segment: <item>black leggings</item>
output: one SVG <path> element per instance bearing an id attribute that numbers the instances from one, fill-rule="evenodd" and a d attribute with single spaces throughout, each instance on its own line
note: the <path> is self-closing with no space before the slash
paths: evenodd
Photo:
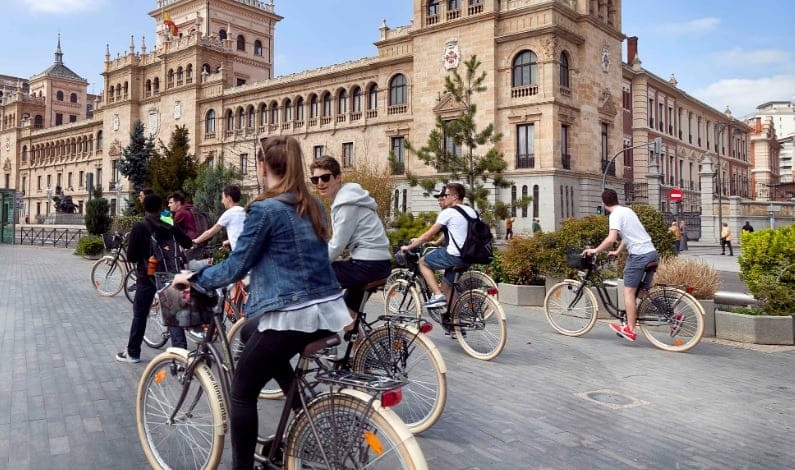
<path id="1" fill-rule="evenodd" d="M 257 330 L 258 321 L 254 319 L 248 321 L 241 332 L 241 339 L 246 342 L 239 358 L 236 371 L 233 378 L 230 403 L 231 437 L 233 452 L 233 468 L 251 470 L 254 465 L 254 454 L 258 430 L 257 400 L 262 387 L 271 379 L 276 379 L 283 391 L 287 391 L 295 372 L 290 364 L 291 358 L 302 351 L 309 343 L 333 334 L 333 332 L 322 330 L 310 333 L 295 331 L 284 331 L 268 330 L 261 332 Z"/>

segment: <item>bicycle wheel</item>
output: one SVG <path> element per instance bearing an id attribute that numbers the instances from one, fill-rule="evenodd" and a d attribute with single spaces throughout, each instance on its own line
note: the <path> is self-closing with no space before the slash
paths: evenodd
<path id="1" fill-rule="evenodd" d="M 454 305 L 451 317 L 458 342 L 465 352 L 476 359 L 485 360 L 490 360 L 498 356 L 504 348 L 507 340 L 506 316 L 499 303 L 492 297 L 480 291 L 472 290 L 461 293 Z"/>
<path id="2" fill-rule="evenodd" d="M 499 296 L 498 287 L 495 281 L 487 274 L 483 272 L 475 270 L 470 270 L 462 273 L 459 278 L 458 283 L 463 290 L 475 289 L 480 290 L 493 297 L 497 300 L 499 300 Z"/>
<path id="3" fill-rule="evenodd" d="M 399 280 L 408 280 L 410 276 L 410 271 L 406 268 L 396 268 L 391 271 L 383 288 L 385 293 L 389 288 L 394 283 Z"/>
<path id="4" fill-rule="evenodd" d="M 155 295 L 147 320 L 143 341 L 150 347 L 157 349 L 165 345 L 169 338 L 168 328 L 163 325 L 160 313 L 160 307 L 158 297 Z"/>
<path id="5" fill-rule="evenodd" d="M 102 296 L 113 296 L 119 293 L 123 287 L 124 277 L 126 273 L 119 261 L 113 256 L 107 255 L 96 261 L 92 267 L 90 275 L 93 288 Z"/>
<path id="6" fill-rule="evenodd" d="M 412 327 L 401 326 L 390 323 L 374 330 L 357 344 L 351 361 L 353 372 L 375 375 L 383 375 L 398 380 L 404 380 L 408 383 L 402 388 L 403 400 L 396 406 L 391 408 L 403 421 L 413 434 L 417 434 L 426 430 L 438 420 L 445 406 L 447 397 L 446 374 L 446 366 L 440 354 L 429 338 Z"/>
<path id="7" fill-rule="evenodd" d="M 336 469 L 359 468 L 392 470 L 397 469 L 423 470 L 427 468 L 424 456 L 414 437 L 396 414 L 390 410 L 382 408 L 379 402 L 366 393 L 347 389 L 336 393 L 323 393 L 309 404 L 306 411 L 299 412 L 292 424 L 285 442 L 285 467 L 289 470 L 309 468 L 331 468 Z"/>
<path id="8" fill-rule="evenodd" d="M 703 334 L 704 326 L 704 312 L 699 302 L 689 294 L 681 290 L 670 287 L 657 287 L 650 290 L 648 296 L 639 304 L 638 313 L 639 320 L 638 326 L 641 331 L 654 346 L 667 351 L 684 352 L 694 347 L 700 340 Z"/>
<path id="9" fill-rule="evenodd" d="M 404 280 L 398 280 L 386 291 L 385 298 L 385 314 L 393 316 L 399 315 L 400 316 L 414 317 L 418 319 L 422 317 L 422 304 L 416 288 Z"/>
<path id="10" fill-rule="evenodd" d="M 223 421 L 227 415 L 220 390 L 210 369 L 204 364 L 198 365 L 189 381 L 185 374 L 188 363 L 187 351 L 180 353 L 169 351 L 158 355 L 148 364 L 141 377 L 137 391 L 136 412 L 138 436 L 149 464 L 155 469 L 198 468 L 216 468 L 222 455 L 225 430 L 229 424 Z M 189 388 L 183 404 L 172 421 L 170 418 L 186 384 Z"/>
<path id="11" fill-rule="evenodd" d="M 233 362 L 236 364 L 245 344 L 241 341 L 240 334 L 243 326 L 249 320 L 245 318 L 241 318 L 234 323 L 227 333 L 227 338 Z M 265 385 L 260 392 L 259 399 L 268 399 L 272 400 L 282 398 L 284 395 L 279 385 L 275 380 L 271 379 Z M 293 368 L 298 362 L 298 355 L 290 361 Z"/>
<path id="12" fill-rule="evenodd" d="M 135 289 L 136 291 L 137 274 L 135 270 L 127 271 L 123 287 L 125 295 L 131 303 L 134 301 Z"/>
<path id="13" fill-rule="evenodd" d="M 587 287 L 582 289 L 580 297 L 576 299 L 581 282 L 568 279 L 553 286 L 546 295 L 544 302 L 544 310 L 545 316 L 550 326 L 559 333 L 568 336 L 580 336 L 590 331 L 594 326 L 597 320 L 598 306 L 595 296 Z"/>

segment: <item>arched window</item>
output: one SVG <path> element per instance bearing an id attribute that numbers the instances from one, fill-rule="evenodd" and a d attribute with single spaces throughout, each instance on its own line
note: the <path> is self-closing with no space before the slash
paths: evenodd
<path id="1" fill-rule="evenodd" d="M 172 88 L 174 85 L 174 71 L 173 69 L 169 69 L 167 75 L 167 88 Z"/>
<path id="2" fill-rule="evenodd" d="M 147 97 L 151 96 L 152 90 L 152 83 L 151 79 L 147 79 L 145 83 L 145 97 Z"/>
<path id="3" fill-rule="evenodd" d="M 96 137 L 96 149 L 98 150 L 102 150 L 103 148 L 103 130 L 102 132 L 101 130 L 97 132 Z"/>
<path id="4" fill-rule="evenodd" d="M 262 43 L 261 41 L 257 39 L 254 43 L 254 55 L 257 56 L 262 56 L 263 54 Z"/>
<path id="5" fill-rule="evenodd" d="M 270 116 L 270 120 L 271 124 L 278 124 L 279 120 L 279 110 L 278 103 L 274 101 L 270 103 L 270 109 L 271 113 Z"/>
<path id="6" fill-rule="evenodd" d="M 428 2 L 427 9 L 427 13 L 428 17 L 433 17 L 438 16 L 440 7 L 439 6 L 439 0 L 429 0 Z"/>
<path id="7" fill-rule="evenodd" d="M 517 199 L 517 189 L 516 185 L 512 185 L 511 188 L 511 217 L 516 217 L 516 207 L 515 203 Z"/>
<path id="8" fill-rule="evenodd" d="M 226 131 L 232 131 L 234 128 L 234 114 L 232 110 L 228 110 L 226 116 Z"/>
<path id="9" fill-rule="evenodd" d="M 182 84 L 184 78 L 184 74 L 182 66 L 179 66 L 176 73 L 176 77 L 177 83 L 178 85 Z"/>
<path id="10" fill-rule="evenodd" d="M 64 99 L 64 94 L 63 92 L 59 90 L 56 94 L 56 100 L 59 101 L 63 101 Z"/>
<path id="11" fill-rule="evenodd" d="M 265 126 L 267 123 L 267 107 L 264 103 L 262 104 L 261 104 L 259 109 L 260 111 L 260 126 Z"/>
<path id="12" fill-rule="evenodd" d="M 533 188 L 533 217 L 539 217 L 539 211 L 540 203 L 539 199 L 540 193 L 539 185 L 534 185 Z"/>
<path id="13" fill-rule="evenodd" d="M 362 110 L 362 91 L 360 87 L 355 86 L 352 92 L 352 109 L 351 109 L 353 113 L 360 113 Z"/>
<path id="14" fill-rule="evenodd" d="M 304 120 L 304 101 L 302 97 L 298 97 L 295 103 L 295 107 L 296 121 L 303 122 Z"/>
<path id="15" fill-rule="evenodd" d="M 154 94 L 158 94 L 160 85 L 159 82 L 159 77 L 155 77 L 153 81 L 153 92 Z"/>
<path id="16" fill-rule="evenodd" d="M 292 102 L 290 99 L 286 99 L 283 106 L 284 112 L 284 117 L 283 122 L 287 123 L 292 122 L 293 118 L 293 109 Z"/>
<path id="17" fill-rule="evenodd" d="M 398 212 L 399 206 L 399 190 L 395 188 L 393 199 L 393 214 L 391 215 L 397 215 L 399 211 Z"/>
<path id="18" fill-rule="evenodd" d="M 523 185 L 522 188 L 522 199 L 526 198 L 528 195 L 528 189 L 527 185 Z M 527 206 L 523 206 L 521 211 L 522 215 L 520 215 L 524 218 L 528 217 L 527 216 Z"/>
<path id="19" fill-rule="evenodd" d="M 204 63 L 202 66 L 201 72 L 203 75 L 212 73 L 211 72 L 211 68 L 209 64 L 208 63 Z"/>
<path id="20" fill-rule="evenodd" d="M 228 39 L 227 38 L 227 33 L 225 29 L 220 29 L 219 32 L 219 39 L 224 40 Z"/>
<path id="21" fill-rule="evenodd" d="M 560 85 L 566 87 L 570 87 L 569 61 L 569 57 L 567 51 L 562 51 L 560 58 Z"/>
<path id="22" fill-rule="evenodd" d="M 34 128 L 39 129 L 43 127 L 43 117 L 40 115 L 36 115 L 34 118 Z"/>
<path id="23" fill-rule="evenodd" d="M 407 103 L 407 89 L 405 76 L 402 74 L 396 74 L 391 80 L 389 86 L 390 93 L 389 96 L 390 98 L 389 105 L 402 105 Z"/>
<path id="24" fill-rule="evenodd" d="M 76 103 L 78 102 L 78 98 L 76 93 L 71 93 L 70 98 L 70 102 L 72 103 Z"/>
<path id="25" fill-rule="evenodd" d="M 319 105 L 317 95 L 312 95 L 310 99 L 310 118 L 317 118 L 319 114 Z"/>
<path id="26" fill-rule="evenodd" d="M 22 149 L 21 158 L 22 162 L 25 163 L 27 162 L 28 154 L 28 150 L 27 146 L 23 145 Z"/>
<path id="27" fill-rule="evenodd" d="M 338 114 L 343 115 L 347 113 L 348 96 L 347 91 L 343 89 L 339 93 L 337 99 L 337 110 Z"/>
<path id="28" fill-rule="evenodd" d="M 185 74 L 186 76 L 186 83 L 192 83 L 193 79 L 193 68 L 192 64 L 188 64 L 186 68 Z"/>
<path id="29" fill-rule="evenodd" d="M 368 105 L 367 110 L 376 110 L 378 106 L 377 107 L 378 99 L 378 87 L 376 84 L 372 84 L 368 91 Z"/>
<path id="30" fill-rule="evenodd" d="M 240 51 L 245 51 L 245 37 L 242 35 L 238 35 L 237 40 L 237 50 Z"/>
<path id="31" fill-rule="evenodd" d="M 328 92 L 326 92 L 323 97 L 323 106 L 322 117 L 330 117 L 332 114 L 332 104 L 333 100 L 331 94 Z"/>
<path id="32" fill-rule="evenodd" d="M 208 111 L 207 110 L 207 114 L 204 119 L 204 132 L 208 134 L 215 134 L 215 111 L 216 110 L 212 109 Z"/>
<path id="33" fill-rule="evenodd" d="M 513 62 L 512 71 L 512 87 L 517 87 L 536 84 L 538 80 L 537 57 L 535 53 L 529 50 L 525 50 L 516 56 Z"/>
<path id="34" fill-rule="evenodd" d="M 237 129 L 241 129 L 245 128 L 245 114 L 243 108 L 238 108 L 237 115 L 238 119 L 237 120 Z"/>
<path id="35" fill-rule="evenodd" d="M 248 113 L 247 127 L 253 130 L 256 126 L 256 114 L 255 110 L 253 106 L 249 106 L 247 115 Z"/>
<path id="36" fill-rule="evenodd" d="M 123 96 L 126 98 L 128 95 L 129 89 L 129 85 L 127 81 L 125 81 L 123 87 Z"/>

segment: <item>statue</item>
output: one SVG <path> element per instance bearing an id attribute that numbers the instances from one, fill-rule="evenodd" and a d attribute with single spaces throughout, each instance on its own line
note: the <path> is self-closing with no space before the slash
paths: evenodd
<path id="1" fill-rule="evenodd" d="M 56 186 L 55 195 L 52 199 L 53 199 L 56 213 L 61 213 L 74 214 L 77 210 L 77 206 L 73 202 L 71 196 L 64 194 L 60 185 Z"/>

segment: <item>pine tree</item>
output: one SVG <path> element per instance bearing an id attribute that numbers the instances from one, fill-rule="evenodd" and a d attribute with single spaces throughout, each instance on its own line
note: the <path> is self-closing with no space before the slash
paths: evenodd
<path id="1" fill-rule="evenodd" d="M 205 163 L 199 166 L 195 179 L 186 182 L 184 186 L 186 192 L 193 195 L 192 199 L 195 206 L 201 210 L 207 212 L 212 220 L 217 220 L 225 209 L 220 199 L 224 187 L 230 184 L 241 184 L 243 176 L 237 168 L 231 165 L 227 166 L 221 165 L 214 166 Z M 241 199 L 241 203 L 245 203 L 245 195 Z"/>
<path id="2" fill-rule="evenodd" d="M 485 183 L 490 181 L 496 187 L 505 188 L 511 186 L 511 182 L 504 178 L 503 171 L 508 167 L 503 155 L 496 147 L 503 135 L 495 131 L 492 122 L 480 131 L 476 123 L 477 107 L 472 100 L 474 93 L 483 93 L 488 89 L 484 84 L 486 72 L 478 73 L 478 68 L 482 65 L 475 55 L 468 60 L 464 62 L 465 72 L 463 77 L 455 68 L 445 79 L 445 97 L 451 97 L 461 109 L 460 115 L 452 119 L 438 116 L 435 128 L 431 131 L 426 145 L 419 149 L 414 148 L 409 141 L 406 145 L 407 149 L 415 152 L 420 161 L 438 170 L 441 175 L 436 178 L 419 178 L 407 171 L 407 177 L 411 185 L 421 185 L 427 193 L 431 193 L 438 182 L 462 181 L 466 188 L 466 198 L 491 221 L 503 218 L 508 215 L 509 207 L 500 201 L 491 207 L 488 200 L 490 192 Z M 516 202 L 517 206 L 528 205 L 529 197 Z M 390 156 L 390 160 L 394 164 L 394 158 Z"/>
<path id="3" fill-rule="evenodd" d="M 148 183 L 155 193 L 165 196 L 179 189 L 185 191 L 184 182 L 194 179 L 197 174 L 197 164 L 194 156 L 189 153 L 190 146 L 189 141 L 189 132 L 186 126 L 176 126 L 171 135 L 170 141 L 168 146 L 159 140 L 160 150 L 154 153 L 151 161 L 148 178 Z M 190 200 L 191 193 L 186 192 Z"/>
<path id="4" fill-rule="evenodd" d="M 118 162 L 118 170 L 123 176 L 127 177 L 132 186 L 131 190 L 137 193 L 143 189 L 148 177 L 150 164 L 154 150 L 154 143 L 152 137 L 144 137 L 144 124 L 140 121 L 136 121 L 130 134 L 130 143 L 122 151 L 122 157 Z"/>
<path id="5" fill-rule="evenodd" d="M 85 222 L 87 230 L 91 235 L 100 235 L 109 231 L 113 219 L 109 216 L 109 203 L 102 195 L 102 189 L 99 185 L 94 188 L 93 197 L 87 203 L 86 207 Z"/>

